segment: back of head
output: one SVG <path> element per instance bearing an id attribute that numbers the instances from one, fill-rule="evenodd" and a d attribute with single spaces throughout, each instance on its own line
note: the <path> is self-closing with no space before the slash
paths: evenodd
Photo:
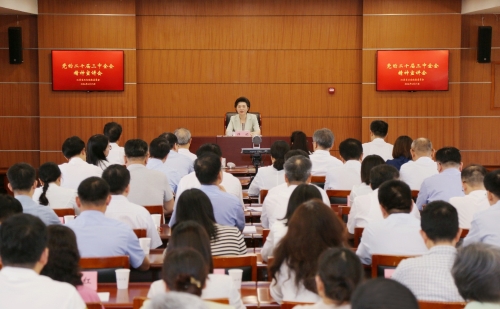
<path id="1" fill-rule="evenodd" d="M 389 180 L 398 179 L 399 177 L 399 171 L 394 167 L 390 165 L 385 164 L 381 164 L 372 168 L 370 172 L 370 184 L 372 189 L 374 190 L 378 188 L 384 182 Z"/>
<path id="2" fill-rule="evenodd" d="M 304 151 L 309 154 L 309 149 L 308 144 L 307 137 L 305 133 L 301 131 L 293 131 L 290 138 L 291 144 L 290 149 L 293 150 L 299 150 L 299 149 Z"/>
<path id="3" fill-rule="evenodd" d="M 412 204 L 411 189 L 407 184 L 402 181 L 396 180 L 389 180 L 381 184 L 379 188 L 378 195 L 379 202 L 382 207 L 389 213 L 410 213 L 412 208 Z"/>
<path id="4" fill-rule="evenodd" d="M 132 139 L 130 140 L 129 140 L 125 143 L 124 148 L 125 154 L 127 158 L 135 158 L 140 159 L 145 158 L 148 154 L 148 145 L 144 140 L 140 139 Z"/>
<path id="5" fill-rule="evenodd" d="M 450 242 L 454 240 L 457 235 L 459 228 L 459 222 L 457 210 L 449 203 L 441 200 L 431 202 L 425 207 L 421 214 L 421 228 L 426 234 L 428 238 L 434 242 L 439 242 L 443 241 Z"/>
<path id="6" fill-rule="evenodd" d="M 370 131 L 377 137 L 384 138 L 387 136 L 388 132 L 388 127 L 389 127 L 387 122 L 380 120 L 375 120 L 371 122 L 370 127 Z"/>
<path id="7" fill-rule="evenodd" d="M 177 138 L 179 146 L 180 145 L 184 145 L 188 144 L 191 139 L 191 133 L 188 129 L 184 128 L 179 128 L 174 131 L 174 134 Z"/>
<path id="8" fill-rule="evenodd" d="M 461 155 L 459 149 L 458 149 L 454 147 L 443 147 L 436 152 L 435 157 L 437 162 L 446 167 L 456 167 L 460 166 L 461 162 Z"/>
<path id="9" fill-rule="evenodd" d="M 339 146 L 339 150 L 340 154 L 345 161 L 352 160 L 358 160 L 361 158 L 363 151 L 362 145 L 360 141 L 356 139 L 352 138 L 348 138 L 340 143 Z"/>
<path id="10" fill-rule="evenodd" d="M 107 161 L 106 157 L 104 153 L 108 147 L 109 142 L 108 138 L 104 135 L 100 134 L 97 134 L 90 137 L 87 144 L 87 163 L 97 165 L 99 161 Z"/>
<path id="11" fill-rule="evenodd" d="M 285 162 L 290 158 L 294 156 L 302 156 L 308 159 L 309 159 L 309 153 L 304 151 L 305 150 L 298 149 L 294 149 L 296 150 L 290 150 L 286 153 L 284 157 L 285 161 Z"/>
<path id="12" fill-rule="evenodd" d="M 273 167 L 278 170 L 283 170 L 283 166 L 285 161 L 285 158 L 284 160 L 286 154 L 289 150 L 289 146 L 285 141 L 279 140 L 274 142 L 271 146 L 271 155 L 275 160 L 274 164 L 273 162 Z"/>
<path id="13" fill-rule="evenodd" d="M 110 193 L 110 188 L 106 181 L 99 177 L 89 177 L 81 182 L 77 189 L 78 197 L 80 201 L 82 206 L 94 206 L 99 207 L 106 206 L 106 201 Z"/>
<path id="14" fill-rule="evenodd" d="M 288 158 L 284 165 L 285 175 L 289 182 L 306 182 L 309 177 L 310 177 L 311 173 L 312 165 L 311 160 L 303 156 L 297 155 L 299 156 L 295 156 Z"/>
<path id="15" fill-rule="evenodd" d="M 152 309 L 209 309 L 205 303 L 201 298 L 194 295 L 188 293 L 182 292 L 169 291 L 168 293 L 163 293 L 155 295 L 151 300 Z"/>
<path id="16" fill-rule="evenodd" d="M 326 128 L 322 128 L 324 129 L 319 129 L 314 132 L 313 137 L 313 142 L 314 142 L 319 146 L 324 149 L 328 149 L 332 147 L 334 142 L 334 136 L 331 130 L 330 130 Z"/>
<path id="17" fill-rule="evenodd" d="M 27 163 L 21 162 L 22 163 L 17 163 L 13 165 L 8 169 L 7 174 L 8 179 L 13 191 L 29 191 L 33 186 L 36 180 L 36 171 L 32 166 Z"/>
<path id="18" fill-rule="evenodd" d="M 215 183 L 221 170 L 221 164 L 220 157 L 214 154 L 210 153 L 206 153 L 199 157 L 195 160 L 194 165 L 195 174 L 197 178 L 201 184 L 209 185 Z"/>
<path id="19" fill-rule="evenodd" d="M 419 156 L 429 156 L 429 158 L 432 154 L 433 148 L 432 144 L 430 140 L 426 138 L 416 138 L 411 144 L 411 149 Z"/>
<path id="20" fill-rule="evenodd" d="M 408 159 L 412 158 L 411 152 L 410 151 L 413 140 L 408 136 L 399 136 L 395 141 L 392 154 L 393 158 L 397 158 L 402 156 Z"/>
<path id="21" fill-rule="evenodd" d="M 352 294 L 356 288 L 364 279 L 364 270 L 360 260 L 354 252 L 348 248 L 329 248 L 323 252 L 319 258 L 318 265 L 318 274 L 324 286 L 325 296 L 334 301 L 339 305 L 345 302 L 350 302 Z"/>
<path id="22" fill-rule="evenodd" d="M 17 214 L 6 219 L 0 226 L 0 255 L 3 266 L 8 266 L 29 268 L 33 268 L 40 258 L 46 247 L 47 241 L 47 229 L 44 223 L 39 218 L 29 214 Z"/>
<path id="23" fill-rule="evenodd" d="M 486 174 L 484 178 L 484 186 L 486 190 L 490 192 L 498 198 L 500 198 L 500 168 L 499 170 L 495 170 Z"/>
<path id="24" fill-rule="evenodd" d="M 42 193 L 39 198 L 39 203 L 46 206 L 50 204 L 46 196 L 47 191 L 50 183 L 57 181 L 61 176 L 61 172 L 58 165 L 53 162 L 46 162 L 40 166 L 39 171 L 39 178 L 43 184 Z"/>
<path id="25" fill-rule="evenodd" d="M 361 167 L 361 181 L 367 185 L 371 184 L 370 183 L 370 173 L 372 169 L 376 166 L 385 164 L 385 162 L 383 158 L 378 155 L 367 155 L 362 162 Z"/>
<path id="26" fill-rule="evenodd" d="M 487 170 L 481 165 L 471 164 L 464 168 L 461 173 L 461 177 L 462 181 L 472 187 L 481 187 L 483 186 L 484 178 L 487 174 Z"/>
<path id="27" fill-rule="evenodd" d="M 108 122 L 110 123 L 106 123 L 103 130 L 103 134 L 107 137 L 108 137 L 110 143 L 115 143 L 119 140 L 122 133 L 122 126 L 119 124 L 115 122 Z"/>
<path id="28" fill-rule="evenodd" d="M 122 195 L 129 184 L 131 179 L 129 170 L 125 166 L 114 164 L 109 166 L 103 171 L 102 178 L 109 186 L 110 193 L 114 195 Z"/>
<path id="29" fill-rule="evenodd" d="M 169 143 L 168 140 L 162 137 L 157 137 L 150 142 L 149 149 L 150 157 L 162 160 L 170 153 L 171 148 Z"/>
<path id="30" fill-rule="evenodd" d="M 5 194 L 0 194 L 0 224 L 8 218 L 16 214 L 24 212 L 21 203 L 15 198 L 9 195 Z"/>
<path id="31" fill-rule="evenodd" d="M 206 153 L 211 153 L 216 155 L 220 157 L 218 158 L 222 157 L 222 153 L 219 145 L 212 143 L 206 143 L 199 147 L 197 151 L 196 152 L 197 157 L 203 156 Z"/>
<path id="32" fill-rule="evenodd" d="M 452 273 L 456 285 L 461 296 L 467 301 L 474 301 L 492 303 L 500 303 L 500 248 L 484 243 L 476 243 L 460 248 L 457 255 L 452 269 Z"/>
<path id="33" fill-rule="evenodd" d="M 194 188 L 183 191 L 181 195 L 178 198 L 176 212 L 176 222 L 181 223 L 181 222 L 191 220 L 196 222 L 202 226 L 210 237 L 212 239 L 216 239 L 217 230 L 215 226 L 214 210 L 210 200 L 204 192 L 198 189 Z"/>
<path id="34" fill-rule="evenodd" d="M 178 144 L 178 140 L 176 135 L 170 132 L 165 132 L 158 136 L 167 139 L 168 142 L 170 146 L 170 149 L 174 148 L 175 145 Z"/>
<path id="35" fill-rule="evenodd" d="M 77 136 L 74 136 L 67 138 L 64 142 L 62 146 L 62 151 L 65 158 L 69 159 L 80 154 L 85 148 L 85 144 L 83 140 Z"/>
<path id="36" fill-rule="evenodd" d="M 164 261 L 163 278 L 169 290 L 173 291 L 184 292 L 200 296 L 208 275 L 208 267 L 204 259 L 200 253 L 191 248 L 179 248 L 174 250 L 170 250 L 166 255 Z"/>
<path id="37" fill-rule="evenodd" d="M 321 200 L 322 196 L 320 192 L 316 186 L 307 184 L 299 184 L 294 190 L 290 196 L 285 217 L 286 222 L 285 225 L 288 225 L 288 222 L 297 208 L 305 202 L 315 198 Z"/>
<path id="38" fill-rule="evenodd" d="M 375 279 L 371 279 L 363 283 L 357 288 L 352 296 L 351 307 L 353 309 L 418 309 L 419 307 L 417 299 L 408 288 L 397 281 L 384 278 L 377 278 Z"/>

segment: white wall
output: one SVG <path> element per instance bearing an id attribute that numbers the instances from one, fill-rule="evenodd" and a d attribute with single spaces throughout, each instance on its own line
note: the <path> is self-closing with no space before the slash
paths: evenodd
<path id="1" fill-rule="evenodd" d="M 17 11 L 23 13 L 34 14 L 38 14 L 38 1 L 36 0 L 0 0 L 0 8 L 8 9 L 6 11 L 10 10 Z"/>

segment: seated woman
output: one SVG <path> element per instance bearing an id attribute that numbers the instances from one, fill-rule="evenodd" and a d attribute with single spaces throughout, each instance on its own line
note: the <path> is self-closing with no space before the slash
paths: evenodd
<path id="1" fill-rule="evenodd" d="M 242 255 L 247 254 L 247 248 L 243 236 L 236 226 L 224 226 L 216 223 L 214 216 L 214 211 L 210 200 L 205 193 L 198 189 L 193 189 L 185 190 L 178 199 L 176 213 L 176 224 L 173 228 L 182 221 L 192 220 L 204 227 L 210 238 L 212 255 L 216 256 L 221 255 Z"/>
<path id="2" fill-rule="evenodd" d="M 373 191 L 370 186 L 370 180 L 369 178 L 371 169 L 376 166 L 383 164 L 385 164 L 383 158 L 377 155 L 369 155 L 362 160 L 361 169 L 361 184 L 354 185 L 350 193 L 349 198 L 349 205 L 352 205 L 354 203 L 354 199 L 359 196 L 371 193 Z"/>
<path id="3" fill-rule="evenodd" d="M 110 164 L 106 158 L 109 154 L 110 146 L 108 138 L 104 135 L 100 134 L 96 134 L 89 138 L 87 145 L 86 152 L 86 159 L 87 163 L 95 165 L 99 167 L 104 171 Z"/>
<path id="4" fill-rule="evenodd" d="M 259 168 L 257 173 L 252 181 L 248 190 L 248 194 L 255 196 L 259 195 L 261 189 L 270 189 L 285 182 L 284 173 L 284 167 L 283 167 L 285 160 L 284 158 L 286 153 L 289 151 L 289 146 L 285 141 L 279 140 L 273 143 L 271 147 L 271 156 L 272 166 L 268 166 Z"/>
<path id="5" fill-rule="evenodd" d="M 313 305 L 296 306 L 295 309 L 325 309 L 329 308 L 334 309 L 350 309 L 350 303 L 351 297 L 355 289 L 362 281 L 364 277 L 364 269 L 359 259 L 351 249 L 345 248 L 331 248 L 323 252 L 319 258 L 318 265 L 318 272 L 315 278 L 318 293 L 322 299 L 319 302 Z"/>
<path id="6" fill-rule="evenodd" d="M 202 226 L 193 221 L 185 221 L 176 225 L 175 229 L 172 230 L 172 234 L 168 245 L 167 252 L 182 248 L 192 248 L 201 254 L 204 259 L 204 262 L 208 267 L 209 272 L 205 287 L 202 291 L 201 296 L 202 299 L 216 299 L 225 298 L 229 299 L 229 304 L 237 309 L 245 309 L 241 299 L 240 294 L 233 282 L 231 276 L 220 274 L 212 274 L 213 270 L 213 265 L 209 239 L 208 235 Z M 151 298 L 166 291 L 166 287 L 164 279 L 153 282 L 148 293 L 147 297 Z M 164 265 L 168 262 L 165 258 Z"/>
<path id="7" fill-rule="evenodd" d="M 276 246 L 282 238 L 286 235 L 288 228 L 288 223 L 293 214 L 298 207 L 305 202 L 315 198 L 322 199 L 322 196 L 317 187 L 307 184 L 301 184 L 295 188 L 291 195 L 288 203 L 287 210 L 285 217 L 281 220 L 276 221 L 272 226 L 270 230 L 269 234 L 261 250 L 261 255 L 263 260 L 267 261 L 269 256 L 273 256 L 273 251 Z"/>
<path id="8" fill-rule="evenodd" d="M 291 135 L 290 140 L 291 144 L 290 145 L 290 150 L 298 150 L 296 149 L 302 150 L 309 154 L 311 153 L 309 149 L 308 144 L 307 137 L 305 133 L 301 131 L 293 131 Z"/>
<path id="9" fill-rule="evenodd" d="M 391 165 L 400 170 L 401 166 L 411 160 L 412 160 L 412 156 L 410 151 L 411 149 L 411 145 L 413 141 L 409 136 L 399 136 L 396 140 L 394 145 L 392 154 L 393 158 L 386 161 L 387 164 Z"/>
<path id="10" fill-rule="evenodd" d="M 77 192 L 72 189 L 61 187 L 61 172 L 58 165 L 52 162 L 46 162 L 39 167 L 39 179 L 42 185 L 42 187 L 35 189 L 32 199 L 40 204 L 40 205 L 49 206 L 53 209 L 68 208 L 74 208 L 76 213 L 80 211 L 76 204 L 76 200 Z"/>
<path id="11" fill-rule="evenodd" d="M 270 288 L 270 295 L 279 303 L 289 301 L 314 303 L 320 300 L 317 290 L 315 279 L 318 269 L 318 257 L 325 249 L 333 247 L 344 247 L 346 240 L 346 233 L 345 226 L 335 214 L 330 207 L 326 205 L 319 199 L 314 199 L 300 205 L 293 214 L 288 224 L 288 230 L 285 236 L 279 243 L 274 251 L 274 261 L 270 266 L 270 272 L 273 278 Z"/>
<path id="12" fill-rule="evenodd" d="M 226 136 L 233 136 L 233 132 L 238 131 L 249 131 L 252 136 L 260 135 L 260 129 L 258 121 L 257 116 L 253 114 L 248 114 L 250 107 L 250 101 L 245 97 L 239 97 L 234 104 L 235 109 L 238 114 L 231 117 L 226 129 Z"/>

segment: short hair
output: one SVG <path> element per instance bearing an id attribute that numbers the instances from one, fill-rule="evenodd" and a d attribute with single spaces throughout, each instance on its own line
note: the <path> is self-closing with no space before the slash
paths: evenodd
<path id="1" fill-rule="evenodd" d="M 430 155 L 431 154 L 433 149 L 432 142 L 427 138 L 416 138 L 411 144 L 411 149 L 417 153 L 422 154 L 426 154 Z"/>
<path id="2" fill-rule="evenodd" d="M 16 214 L 24 212 L 21 204 L 17 199 L 12 196 L 5 194 L 0 194 L 0 223 L 4 221 L 8 218 Z"/>
<path id="3" fill-rule="evenodd" d="M 388 127 L 389 127 L 388 123 L 382 120 L 375 120 L 371 122 L 370 126 L 370 130 L 375 136 L 380 137 L 386 137 L 388 133 Z"/>
<path id="4" fill-rule="evenodd" d="M 27 191 L 31 189 L 36 180 L 36 171 L 32 166 L 24 162 L 16 163 L 9 168 L 7 172 L 7 177 L 11 186 L 12 186 L 13 191 Z"/>
<path id="5" fill-rule="evenodd" d="M 289 150 L 289 146 L 285 141 L 281 140 L 276 140 L 271 146 L 271 150 L 270 148 L 272 158 L 275 158 L 275 163 L 274 161 L 273 166 L 277 171 L 283 170 L 283 166 L 285 161 L 285 156 L 286 154 Z"/>
<path id="6" fill-rule="evenodd" d="M 6 219 L 0 226 L 0 255 L 4 267 L 9 266 L 29 268 L 33 268 L 40 258 L 46 247 L 47 239 L 47 229 L 45 224 L 39 218 L 32 215 L 23 213 L 14 215 Z"/>
<path id="7" fill-rule="evenodd" d="M 485 175 L 487 174 L 487 170 L 484 166 L 475 164 L 471 164 L 464 168 L 461 173 L 461 177 L 462 181 L 473 187 L 481 185 L 483 185 Z"/>
<path id="8" fill-rule="evenodd" d="M 324 129 L 319 129 L 314 132 L 313 137 L 313 141 L 321 147 L 327 149 L 332 147 L 334 143 L 334 135 L 332 131 L 327 128 L 322 128 Z"/>
<path id="9" fill-rule="evenodd" d="M 419 307 L 418 301 L 414 295 L 407 287 L 395 280 L 383 278 L 376 278 L 365 281 L 357 288 L 351 298 L 351 309 L 399 309 L 403 308 L 408 309 L 418 309 Z"/>
<path id="10" fill-rule="evenodd" d="M 307 137 L 305 133 L 301 131 L 293 131 L 290 138 L 291 143 L 290 150 L 295 150 L 299 149 L 304 151 L 309 154 L 309 149 Z"/>
<path id="11" fill-rule="evenodd" d="M 300 184 L 295 188 L 290 196 L 287 207 L 286 215 L 283 219 L 286 226 L 288 226 L 288 223 L 296 209 L 303 203 L 316 198 L 322 200 L 322 195 L 318 189 L 315 185 L 305 184 Z"/>
<path id="12" fill-rule="evenodd" d="M 188 144 L 191 138 L 191 133 L 188 129 L 184 128 L 179 128 L 175 130 L 174 133 L 178 140 L 178 144 L 180 145 L 184 145 Z"/>
<path id="13" fill-rule="evenodd" d="M 148 145 L 144 140 L 140 139 L 130 139 L 125 143 L 124 148 L 125 154 L 127 158 L 144 158 L 147 156 L 148 152 Z"/>
<path id="14" fill-rule="evenodd" d="M 197 157 L 203 156 L 206 153 L 211 153 L 217 155 L 220 159 L 222 156 L 222 152 L 219 145 L 212 143 L 207 143 L 202 145 L 201 145 L 196 152 Z"/>
<path id="15" fill-rule="evenodd" d="M 110 194 L 110 188 L 107 182 L 103 179 L 99 177 L 89 177 L 81 182 L 77 189 L 77 193 L 80 200 L 83 205 L 88 205 L 101 206 L 105 203 L 107 198 Z"/>
<path id="16" fill-rule="evenodd" d="M 351 249 L 347 248 L 329 248 L 324 251 L 319 258 L 318 265 L 318 274 L 324 286 L 325 296 L 334 301 L 339 305 L 345 302 L 349 302 L 355 289 L 364 279 L 364 270 L 361 261 Z"/>
<path id="17" fill-rule="evenodd" d="M 168 140 L 162 137 L 157 137 L 150 142 L 149 149 L 150 157 L 162 160 L 170 153 L 171 148 L 169 143 Z"/>
<path id="18" fill-rule="evenodd" d="M 361 166 L 361 181 L 367 185 L 370 185 L 370 173 L 372 169 L 376 166 L 385 164 L 386 163 L 384 159 L 378 155 L 367 155 L 363 160 Z"/>
<path id="19" fill-rule="evenodd" d="M 169 290 L 174 291 L 185 292 L 199 296 L 200 297 L 208 275 L 208 267 L 204 259 L 200 253 L 194 249 L 186 247 L 168 251 L 164 258 L 163 271 L 163 279 Z"/>
<path id="20" fill-rule="evenodd" d="M 466 301 L 472 301 L 496 303 L 500 302 L 500 270 L 500 248 L 484 243 L 475 243 L 459 249 L 452 270 L 452 274 L 459 293 Z"/>
<path id="21" fill-rule="evenodd" d="M 122 127 L 119 123 L 113 122 L 108 122 L 110 123 L 106 123 L 103 130 L 103 134 L 108 137 L 109 141 L 112 143 L 114 143 L 119 140 L 122 133 Z"/>
<path id="22" fill-rule="evenodd" d="M 385 164 L 381 164 L 372 168 L 370 172 L 370 184 L 372 189 L 374 190 L 378 188 L 384 182 L 389 180 L 398 179 L 399 177 L 399 171 L 393 166 Z"/>
<path id="23" fill-rule="evenodd" d="M 453 165 L 453 166 L 462 164 L 461 163 L 461 155 L 459 149 L 458 149 L 454 147 L 443 147 L 437 151 L 435 155 L 436 161 L 442 164 L 443 165 Z"/>
<path id="24" fill-rule="evenodd" d="M 213 240 L 217 239 L 217 227 L 215 224 L 216 221 L 214 215 L 213 205 L 207 195 L 202 190 L 194 188 L 183 191 L 178 198 L 176 208 L 176 214 L 175 219 L 178 224 L 184 221 L 193 221 L 201 225 L 205 230 L 209 237 Z"/>
<path id="25" fill-rule="evenodd" d="M 421 228 L 426 234 L 428 238 L 435 242 L 442 241 L 453 241 L 457 235 L 459 228 L 459 224 L 458 213 L 455 207 L 453 207 L 450 203 L 439 200 L 428 203 L 421 213 Z"/>
<path id="26" fill-rule="evenodd" d="M 178 139 L 176 135 L 170 132 L 164 132 L 158 137 L 162 137 L 166 139 L 167 139 L 168 142 L 170 146 L 170 149 L 173 149 L 176 143 L 177 145 L 178 143 Z"/>
<path id="27" fill-rule="evenodd" d="M 360 141 L 356 139 L 352 138 L 348 138 L 340 143 L 339 146 L 339 150 L 340 154 L 345 161 L 352 160 L 358 160 L 361 158 L 363 151 L 362 145 Z"/>
<path id="28" fill-rule="evenodd" d="M 309 153 L 304 151 L 305 150 L 297 149 L 293 149 L 295 150 L 290 150 L 286 153 L 284 158 L 285 160 L 285 162 L 290 158 L 294 156 L 302 156 L 309 159 Z"/>
<path id="29" fill-rule="evenodd" d="M 380 204 L 388 213 L 395 212 L 399 212 L 410 213 L 412 208 L 413 200 L 412 202 L 411 190 L 409 186 L 404 182 L 399 180 L 388 180 L 380 185 L 378 193 L 378 199 Z"/>
<path id="30" fill-rule="evenodd" d="M 305 182 L 310 177 L 311 173 L 312 165 L 311 160 L 303 156 L 297 155 L 299 156 L 294 156 L 288 159 L 284 164 L 285 174 L 289 182 L 297 181 L 301 182 Z"/>
<path id="31" fill-rule="evenodd" d="M 39 171 L 39 178 L 43 183 L 42 192 L 39 198 L 39 204 L 45 206 L 49 205 L 49 201 L 46 196 L 47 191 L 50 183 L 55 182 L 62 174 L 59 167 L 56 163 L 52 162 L 46 162 L 40 166 Z"/>
<path id="32" fill-rule="evenodd" d="M 62 147 L 62 152 L 65 158 L 69 159 L 80 154 L 85 148 L 85 144 L 83 140 L 79 137 L 77 136 L 73 136 L 68 138 L 63 142 Z"/>
<path id="33" fill-rule="evenodd" d="M 500 169 L 489 172 L 485 175 L 484 179 L 484 183 L 485 189 L 497 197 L 500 198 Z"/>
<path id="34" fill-rule="evenodd" d="M 214 154 L 210 153 L 206 153 L 202 156 L 198 156 L 194 163 L 194 168 L 195 174 L 197 178 L 201 184 L 212 184 L 216 181 L 219 174 L 221 170 L 221 164 L 220 157 Z"/>
<path id="35" fill-rule="evenodd" d="M 102 178 L 109 186 L 110 193 L 114 195 L 121 195 L 125 190 L 130 183 L 131 176 L 129 170 L 125 167 L 118 164 L 114 164 L 109 166 L 103 171 Z"/>
<path id="36" fill-rule="evenodd" d="M 411 160 L 412 156 L 410 151 L 413 140 L 410 137 L 405 135 L 406 136 L 399 136 L 395 141 L 392 153 L 393 158 L 397 158 L 402 156 Z"/>
<path id="37" fill-rule="evenodd" d="M 246 103 L 248 109 L 250 109 L 250 102 L 248 98 L 244 97 L 240 97 L 236 99 L 234 104 L 234 108 L 236 108 L 238 104 L 238 103 L 242 102 Z"/>
<path id="38" fill-rule="evenodd" d="M 90 137 L 87 143 L 86 155 L 86 159 L 87 163 L 92 164 L 98 166 L 100 161 L 107 161 L 106 157 L 104 153 L 108 147 L 109 142 L 108 138 L 104 135 L 100 134 L 97 134 Z"/>
<path id="39" fill-rule="evenodd" d="M 151 298 L 151 304 L 153 309 L 206 309 L 207 307 L 204 301 L 200 297 L 186 293 L 182 292 L 169 291 L 168 293 L 160 293 Z"/>

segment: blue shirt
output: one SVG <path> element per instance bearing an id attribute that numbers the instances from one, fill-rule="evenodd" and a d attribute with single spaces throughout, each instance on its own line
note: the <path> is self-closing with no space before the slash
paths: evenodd
<path id="1" fill-rule="evenodd" d="M 416 202 L 418 209 L 421 210 L 423 205 L 436 200 L 442 200 L 448 202 L 453 197 L 460 197 L 465 196 L 462 189 L 461 172 L 455 168 L 449 168 L 440 173 L 427 178 L 423 181 Z"/>
<path id="2" fill-rule="evenodd" d="M 179 184 L 181 178 L 178 172 L 170 167 L 165 165 L 160 159 L 153 158 L 149 158 L 146 167 L 149 169 L 156 170 L 161 172 L 166 175 L 170 186 L 173 192 L 176 193 L 178 184 Z"/>
<path id="3" fill-rule="evenodd" d="M 214 185 L 203 185 L 203 183 L 199 189 L 207 195 L 211 202 L 213 207 L 216 223 L 227 226 L 236 226 L 241 232 L 244 228 L 245 224 L 245 217 L 240 200 L 233 195 L 220 190 L 218 186 Z M 176 222 L 176 207 L 174 210 L 169 225 L 171 228 Z"/>
<path id="4" fill-rule="evenodd" d="M 485 210 L 475 213 L 471 223 L 471 227 L 468 234 L 465 238 L 463 242 L 463 246 L 478 242 L 482 242 L 500 247 L 500 230 L 498 226 L 500 221 L 500 201 Z"/>
<path id="5" fill-rule="evenodd" d="M 171 150 L 168 155 L 166 160 L 164 164 L 169 170 L 174 170 L 178 173 L 180 178 L 194 171 L 194 167 L 193 162 L 191 159 L 184 155 L 180 154 L 173 150 Z"/>
<path id="6" fill-rule="evenodd" d="M 84 210 L 76 219 L 66 223 L 76 234 L 78 248 L 80 253 L 81 257 L 96 257 L 113 256 L 128 255 L 130 259 L 130 263 L 132 267 L 137 268 L 142 264 L 145 257 L 144 252 L 140 246 L 138 238 L 130 227 L 124 223 L 107 217 L 102 212 L 95 210 Z"/>
<path id="7" fill-rule="evenodd" d="M 389 165 L 393 166 L 398 170 L 400 170 L 401 166 L 411 160 L 404 156 L 400 156 L 400 157 L 392 159 L 387 160 L 386 163 Z"/>
<path id="8" fill-rule="evenodd" d="M 30 197 L 25 195 L 18 195 L 14 197 L 21 203 L 23 209 L 23 213 L 27 213 L 40 218 L 46 225 L 61 224 L 61 222 L 58 217 L 52 209 L 48 206 L 44 206 L 37 203 Z"/>

